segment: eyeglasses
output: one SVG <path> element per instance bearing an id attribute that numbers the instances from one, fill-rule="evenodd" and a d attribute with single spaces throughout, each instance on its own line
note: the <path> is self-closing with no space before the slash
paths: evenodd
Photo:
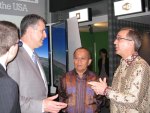
<path id="1" fill-rule="evenodd" d="M 118 40 L 119 41 L 123 39 L 123 40 L 132 41 L 133 41 L 133 40 L 125 38 L 118 37 L 117 36 L 115 40 Z"/>

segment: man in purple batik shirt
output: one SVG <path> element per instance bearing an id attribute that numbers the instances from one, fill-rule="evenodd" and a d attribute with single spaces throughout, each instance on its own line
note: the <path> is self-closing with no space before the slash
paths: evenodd
<path id="1" fill-rule="evenodd" d="M 68 104 L 68 106 L 67 108 L 63 110 L 63 112 L 70 113 L 95 113 L 99 111 L 100 109 L 99 105 L 101 104 L 101 95 L 97 96 L 91 88 L 91 86 L 87 84 L 90 81 L 96 81 L 98 78 L 98 76 L 94 73 L 88 70 L 88 66 L 90 65 L 92 60 L 91 59 L 90 52 L 85 48 L 81 47 L 81 48 L 76 49 L 74 53 L 74 70 L 68 72 L 63 76 L 60 79 L 60 83 L 58 91 L 59 92 L 60 100 L 60 101 L 64 102 Z"/>

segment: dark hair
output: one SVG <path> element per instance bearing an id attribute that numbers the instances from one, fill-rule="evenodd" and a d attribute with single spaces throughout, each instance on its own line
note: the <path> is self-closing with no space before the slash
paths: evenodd
<path id="1" fill-rule="evenodd" d="M 128 27 L 124 27 L 126 28 L 123 28 L 119 31 L 124 30 L 128 30 L 128 32 L 126 36 L 127 38 L 128 36 L 128 38 L 133 40 L 135 44 L 134 45 L 135 51 L 138 51 L 141 46 L 141 37 L 140 33 L 136 30 L 132 28 Z"/>
<path id="2" fill-rule="evenodd" d="M 20 25 L 21 35 L 21 36 L 24 35 L 24 34 L 29 26 L 35 26 L 39 21 L 40 20 L 44 22 L 46 25 L 46 22 L 44 18 L 38 15 L 34 14 L 28 14 L 30 15 L 26 15 L 22 20 Z"/>
<path id="3" fill-rule="evenodd" d="M 15 44 L 19 38 L 19 34 L 18 31 L 19 31 L 17 27 L 14 23 L 7 21 L 0 21 L 0 56 L 4 54 L 9 50 L 11 46 Z"/>
<path id="4" fill-rule="evenodd" d="M 91 55 L 89 50 L 88 49 L 83 47 L 80 47 L 78 48 L 74 51 L 73 56 L 75 56 L 76 51 L 82 49 L 86 50 L 88 54 L 89 59 L 91 59 Z"/>
<path id="5" fill-rule="evenodd" d="M 107 57 L 107 53 L 108 54 L 106 49 L 104 48 L 103 48 L 99 50 L 99 54 L 103 53 L 106 54 L 106 58 Z"/>

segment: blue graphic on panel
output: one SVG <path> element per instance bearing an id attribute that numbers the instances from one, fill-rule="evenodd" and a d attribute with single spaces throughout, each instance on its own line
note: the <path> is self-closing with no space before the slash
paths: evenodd
<path id="1" fill-rule="evenodd" d="M 65 22 L 60 22 L 62 23 L 59 23 L 52 25 L 52 46 L 53 62 L 53 68 L 54 84 L 56 86 L 58 86 L 59 78 L 60 76 L 64 75 L 67 70 L 66 66 L 67 62 L 67 36 L 66 29 L 67 31 L 66 24 Z"/>

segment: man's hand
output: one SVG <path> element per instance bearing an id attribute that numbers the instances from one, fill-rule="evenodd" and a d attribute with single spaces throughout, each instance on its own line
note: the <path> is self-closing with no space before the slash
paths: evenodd
<path id="1" fill-rule="evenodd" d="M 99 82 L 95 82 L 95 81 L 88 82 L 89 85 L 91 85 L 91 87 L 95 92 L 98 96 L 99 93 L 100 95 L 104 95 L 104 91 L 107 87 L 106 78 L 103 79 L 103 81 L 100 77 Z"/>
<path id="2" fill-rule="evenodd" d="M 67 105 L 66 103 L 54 101 L 54 98 L 55 100 L 58 96 L 58 93 L 57 95 L 50 97 L 47 98 L 43 100 L 44 113 L 45 112 L 58 113 L 60 110 L 68 106 Z"/>

